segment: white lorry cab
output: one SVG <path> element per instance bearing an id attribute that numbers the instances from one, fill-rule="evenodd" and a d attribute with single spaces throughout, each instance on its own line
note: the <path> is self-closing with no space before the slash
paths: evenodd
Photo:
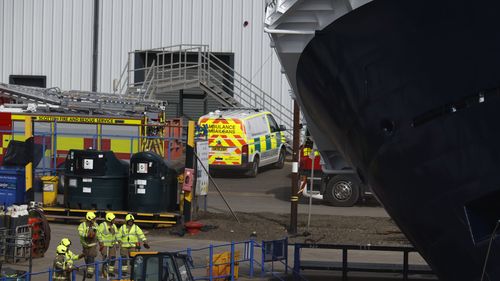
<path id="1" fill-rule="evenodd" d="M 206 126 L 208 135 L 209 147 L 209 165 L 210 171 L 231 170 L 239 170 L 244 171 L 247 176 L 252 177 L 256 176 L 260 167 L 267 165 L 273 165 L 277 168 L 283 168 L 286 155 L 286 145 L 284 133 L 286 129 L 283 125 L 279 126 L 270 112 L 253 109 L 225 109 L 223 110 L 217 110 L 199 118 L 198 125 L 202 127 Z"/>

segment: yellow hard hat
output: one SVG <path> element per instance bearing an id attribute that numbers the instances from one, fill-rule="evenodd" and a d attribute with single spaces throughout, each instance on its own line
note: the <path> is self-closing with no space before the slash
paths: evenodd
<path id="1" fill-rule="evenodd" d="M 105 219 L 106 217 L 106 221 L 111 222 L 115 219 L 115 215 L 114 214 L 110 212 L 111 213 L 107 213 Z"/>
<path id="2" fill-rule="evenodd" d="M 59 245 L 64 245 L 62 246 L 68 247 L 72 244 L 71 243 L 70 239 L 66 238 L 63 238 L 60 243 Z"/>
<path id="3" fill-rule="evenodd" d="M 90 211 L 86 213 L 86 219 L 90 221 L 91 220 L 95 219 L 96 217 L 95 213 Z"/>
<path id="4" fill-rule="evenodd" d="M 126 222 L 127 220 L 127 222 L 131 220 L 134 221 L 135 219 L 133 215 L 132 214 L 128 214 L 125 219 Z"/>
<path id="5" fill-rule="evenodd" d="M 67 251 L 67 247 L 63 245 L 58 245 L 56 249 L 57 254 L 65 254 Z"/>

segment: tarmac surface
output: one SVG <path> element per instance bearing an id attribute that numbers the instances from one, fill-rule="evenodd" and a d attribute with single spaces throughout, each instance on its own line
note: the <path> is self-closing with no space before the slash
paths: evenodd
<path id="1" fill-rule="evenodd" d="M 221 241 L 212 241 L 149 235 L 148 231 L 145 229 L 146 234 L 152 251 L 180 251 L 191 247 L 195 264 L 201 265 L 205 264 L 208 256 L 208 249 L 206 249 L 210 244 L 219 245 L 228 243 Z M 51 223 L 51 230 L 52 235 L 50 247 L 44 258 L 33 259 L 33 265 L 32 272 L 40 272 L 47 271 L 52 265 L 56 246 L 61 239 L 65 237 L 69 238 L 72 242 L 71 250 L 75 253 L 80 253 L 81 249 L 77 232 L 77 225 L 53 223 Z M 240 262 L 240 280 L 278 280 L 283 279 L 292 280 L 290 276 L 286 277 L 284 274 L 285 266 L 279 262 L 274 263 L 274 272 L 280 278 L 276 278 L 268 272 L 271 271 L 271 264 L 266 264 L 266 273 L 262 274 L 260 270 L 260 265 L 255 264 L 255 273 L 254 278 L 249 278 L 249 262 Z M 402 254 L 390 252 L 370 252 L 356 251 L 349 254 L 349 262 L 402 263 Z M 301 260 L 318 261 L 341 261 L 341 252 L 337 250 L 313 249 L 302 249 L 301 256 Z M 303 280 L 341 280 L 341 275 L 337 272 L 309 271 L 302 271 Z M 350 273 L 349 281 L 361 281 L 402 280 L 401 274 L 388 274 L 380 275 L 376 279 L 372 274 L 368 275 L 364 274 Z M 3 269 L 28 270 L 28 262 L 22 262 L 15 265 L 9 264 L 4 264 Z M 417 254 L 410 254 L 410 264 L 425 264 L 425 261 Z M 293 249 L 290 245 L 288 252 L 289 256 L 288 267 L 293 267 Z M 413 275 L 411 280 L 432 280 L 432 276 L 417 276 Z M 42 274 L 32 278 L 33 281 L 42 280 L 48 280 L 48 274 Z M 225 251 L 229 251 L 229 246 L 220 248 L 216 248 L 215 253 L 219 253 Z M 260 261 L 260 249 L 256 248 L 255 253 L 255 257 L 256 261 Z M 243 251 L 242 245 L 237 245 L 235 249 Z M 197 273 L 203 275 L 204 270 L 198 270 Z M 77 280 L 83 276 L 78 273 Z M 84 262 L 80 260 L 76 264 L 81 264 Z M 196 249 L 205 249 L 199 251 Z"/>
<path id="2" fill-rule="evenodd" d="M 291 162 L 285 162 L 284 169 L 261 168 L 256 178 L 244 178 L 241 174 L 235 173 L 226 173 L 214 179 L 231 207 L 236 211 L 249 213 L 256 212 L 269 212 L 283 214 L 290 214 L 290 209 L 291 179 L 290 175 L 292 166 Z M 388 217 L 387 213 L 373 198 L 365 203 L 360 203 L 353 207 L 346 208 L 340 207 L 332 207 L 319 200 L 313 199 L 312 214 L 352 216 Z M 209 192 L 207 200 L 207 210 L 211 212 L 226 212 L 229 211 L 212 183 L 209 188 Z M 298 209 L 299 213 L 307 213 L 308 209 L 309 199 L 301 196 L 299 202 Z M 200 199 L 199 206 L 204 209 L 203 199 Z"/>

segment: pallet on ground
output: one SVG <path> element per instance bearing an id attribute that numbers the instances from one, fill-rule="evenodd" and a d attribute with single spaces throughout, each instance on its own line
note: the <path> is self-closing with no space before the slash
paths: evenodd
<path id="1" fill-rule="evenodd" d="M 85 213 L 91 211 L 95 212 L 98 220 L 104 220 L 106 212 L 112 212 L 116 215 L 116 219 L 119 223 L 123 222 L 126 215 L 130 213 L 134 215 L 136 223 L 152 226 L 158 226 L 167 227 L 176 225 L 180 219 L 180 215 L 177 213 L 151 213 L 120 211 L 98 210 L 92 210 L 76 209 L 57 207 L 46 207 L 44 210 L 48 220 L 61 222 L 78 222 L 84 219 Z"/>

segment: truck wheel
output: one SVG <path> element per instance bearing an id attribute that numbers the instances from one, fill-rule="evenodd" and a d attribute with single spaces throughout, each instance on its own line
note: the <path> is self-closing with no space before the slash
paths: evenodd
<path id="1" fill-rule="evenodd" d="M 259 157 L 257 156 L 255 156 L 253 161 L 252 164 L 251 168 L 245 173 L 247 175 L 245 176 L 251 177 L 253 178 L 257 176 L 258 172 L 259 162 Z"/>
<path id="2" fill-rule="evenodd" d="M 274 168 L 278 169 L 282 169 L 284 166 L 286 156 L 286 152 L 284 148 L 283 147 L 280 151 L 278 161 L 274 164 Z"/>
<path id="3" fill-rule="evenodd" d="M 324 197 L 325 199 L 330 205 L 338 207 L 350 207 L 354 205 L 358 201 L 360 194 L 360 189 L 358 180 L 354 176 L 350 175 L 338 175 L 331 178 L 328 182 L 325 190 Z"/>

